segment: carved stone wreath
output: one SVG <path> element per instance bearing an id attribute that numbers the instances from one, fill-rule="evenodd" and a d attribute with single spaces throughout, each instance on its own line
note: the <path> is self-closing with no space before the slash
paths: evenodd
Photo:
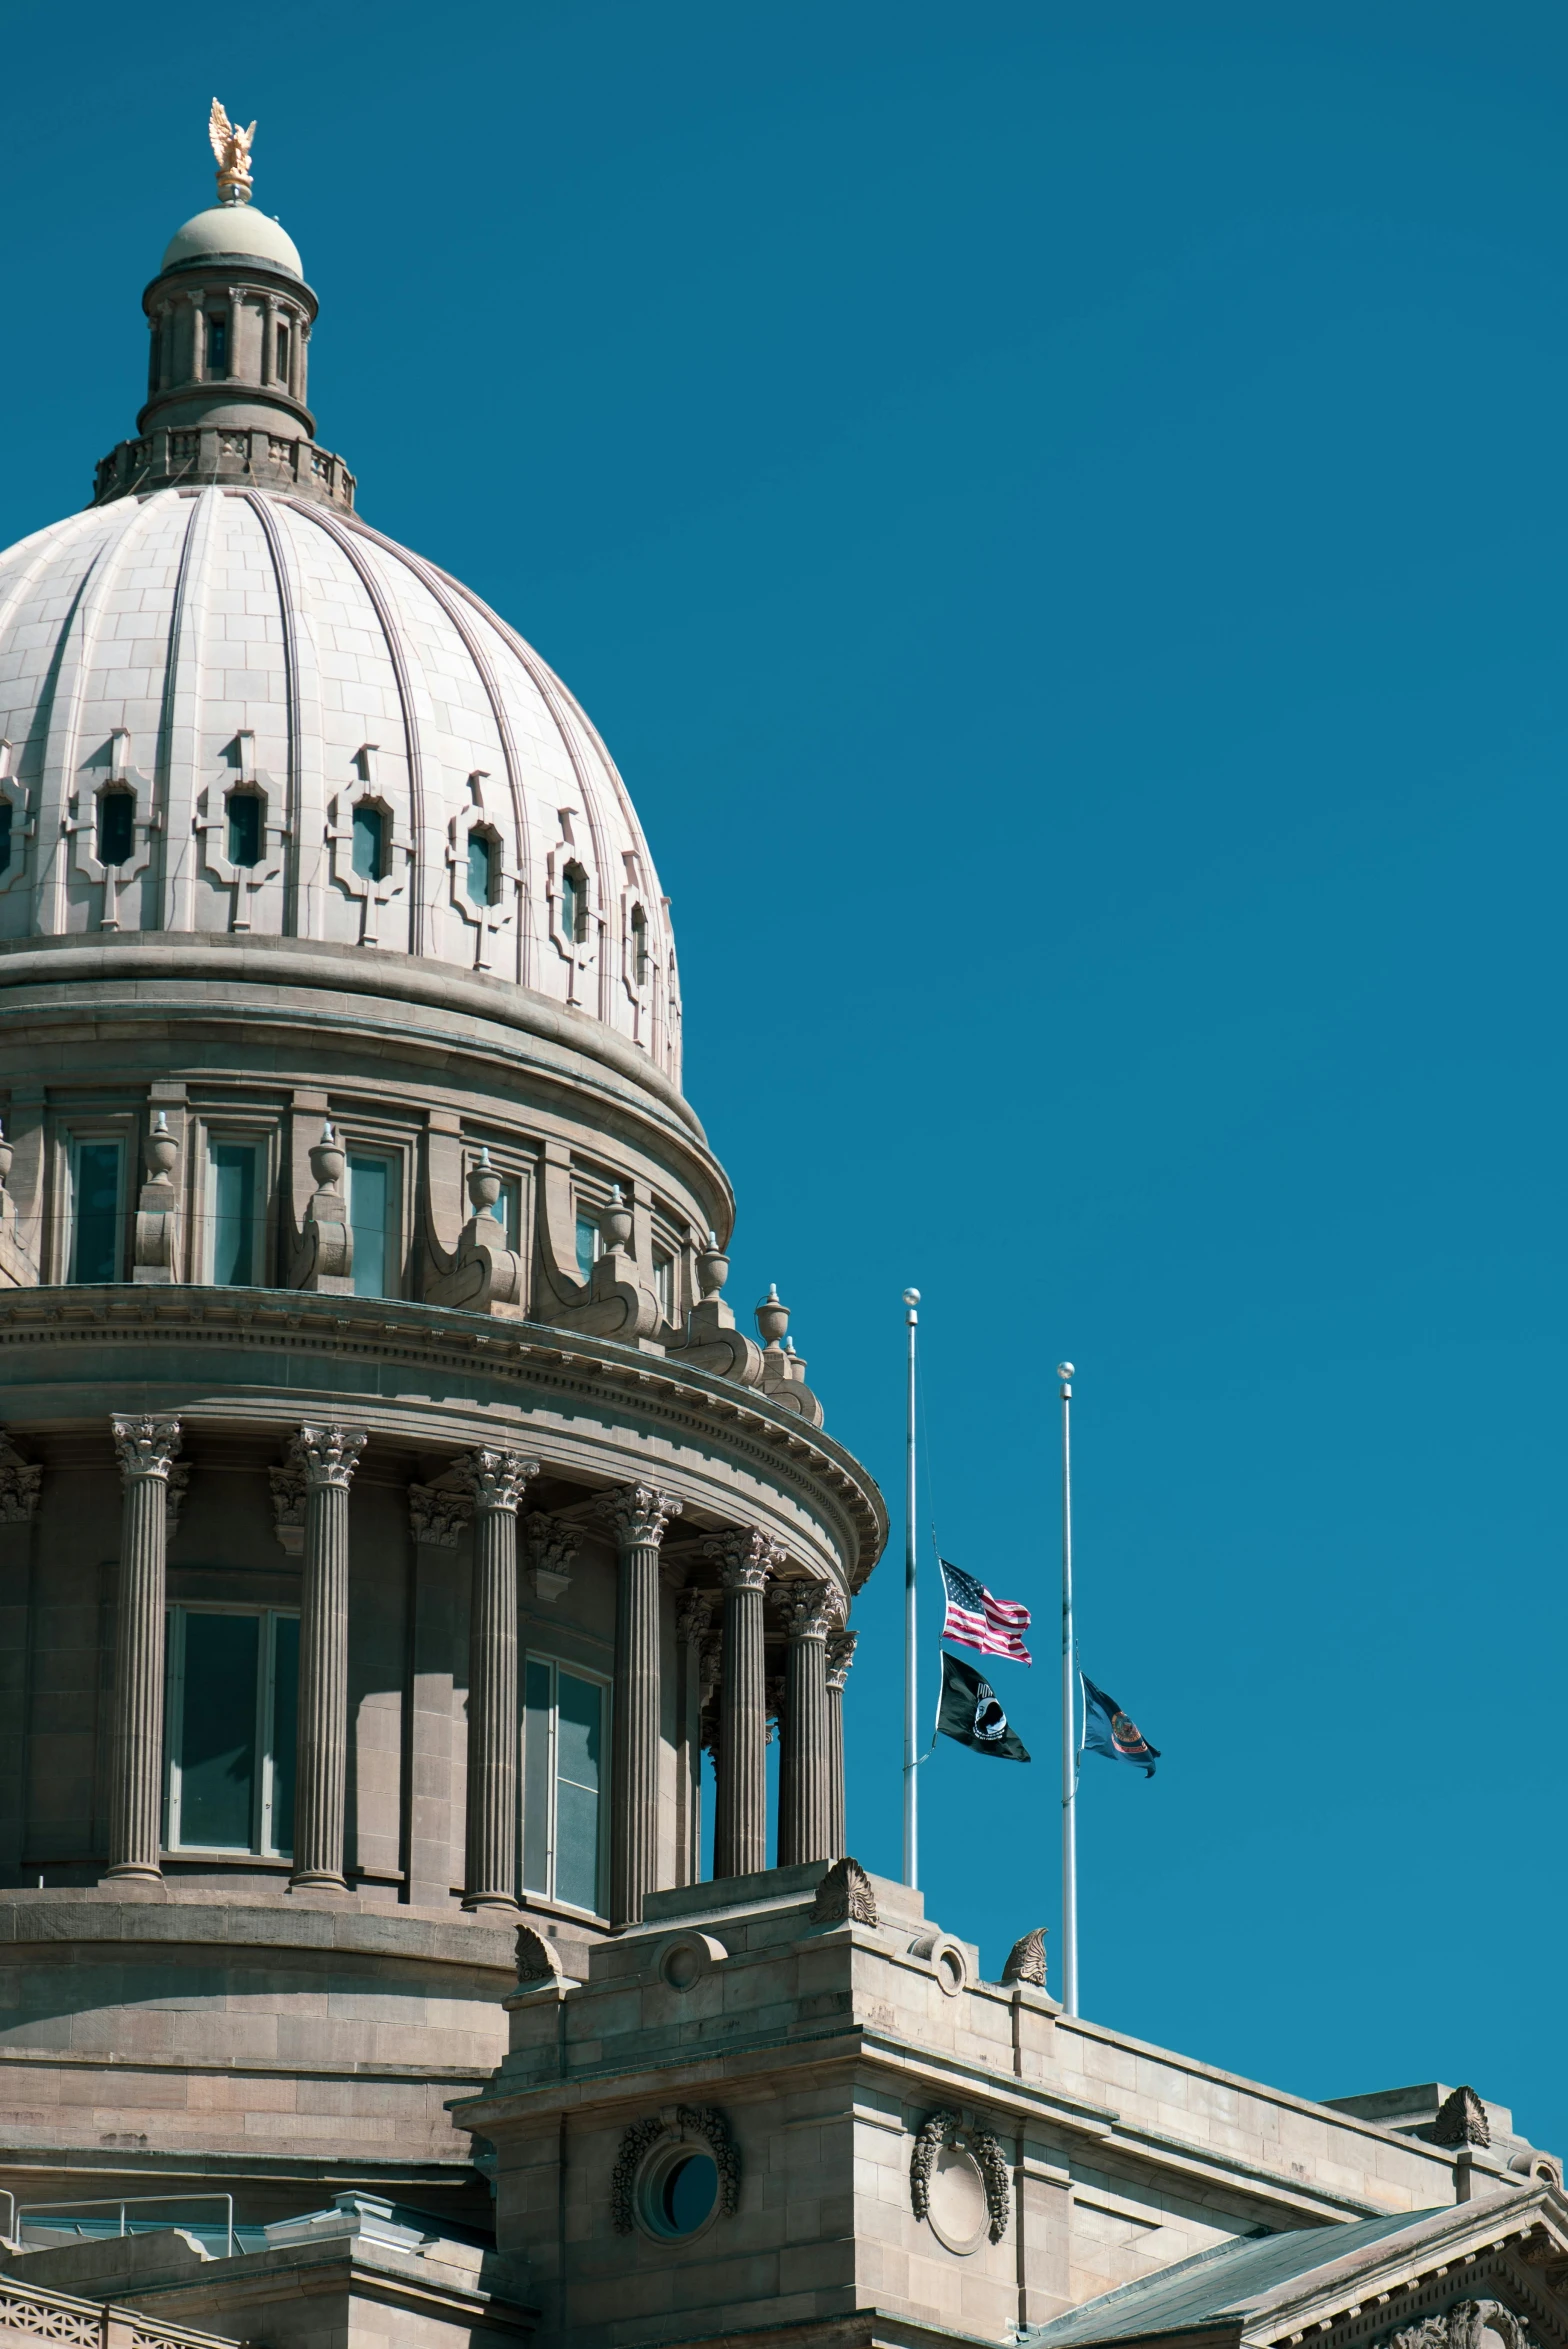
<path id="1" fill-rule="evenodd" d="M 1393 2333 L 1388 2339 L 1388 2349 L 1479 2349 L 1483 2333 L 1491 2329 L 1506 2345 L 1506 2349 L 1536 2349 L 1531 2335 L 1515 2312 L 1499 2301 L 1489 2299 L 1458 2302 L 1448 2310 Z"/>
<path id="2" fill-rule="evenodd" d="M 982 2173 L 988 2216 L 987 2236 L 994 2245 L 1002 2240 L 1007 2230 L 1012 2200 L 1008 2163 L 995 2136 L 981 2128 L 964 2126 L 958 2113 L 942 2110 L 929 2117 L 916 2136 L 910 2171 L 911 2202 L 916 2218 L 928 2220 L 931 2173 L 938 2151 L 945 2146 L 959 2146 L 972 2154 Z"/>
<path id="3" fill-rule="evenodd" d="M 649 2151 L 666 2135 L 681 2133 L 702 2138 L 711 2153 L 717 2171 L 719 2207 L 724 2215 L 733 2216 L 738 2204 L 741 2160 L 724 2118 L 715 2108 L 678 2106 L 630 2125 L 623 2134 L 611 2182 L 612 2220 L 617 2233 L 633 2232 L 636 2178 Z"/>

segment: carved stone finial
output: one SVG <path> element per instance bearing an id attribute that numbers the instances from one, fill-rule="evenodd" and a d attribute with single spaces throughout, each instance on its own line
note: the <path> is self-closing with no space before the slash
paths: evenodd
<path id="1" fill-rule="evenodd" d="M 111 1428 L 122 1477 L 128 1481 L 141 1477 L 166 1478 L 180 1445 L 181 1429 L 178 1420 L 116 1414 L 111 1417 Z"/>
<path id="2" fill-rule="evenodd" d="M 1483 2104 L 1470 2086 L 1464 2085 L 1455 2089 L 1441 2106 L 1431 2127 L 1431 2142 L 1441 2146 L 1456 2148 L 1467 2146 L 1489 2147 L 1491 2141 L 1489 2120 Z"/>
<path id="3" fill-rule="evenodd" d="M 681 1501 L 650 1486 L 638 1484 L 613 1490 L 599 1495 L 599 1506 L 614 1528 L 618 1541 L 625 1547 L 661 1545 L 669 1521 L 683 1511 Z"/>
<path id="4" fill-rule="evenodd" d="M 1046 1929 L 1042 1927 L 1030 1931 L 1015 1942 L 1003 1966 L 1001 1978 L 1004 1984 L 1023 1983 L 1043 1989 L 1047 1986 Z"/>
<path id="5" fill-rule="evenodd" d="M 515 1512 L 527 1482 L 539 1472 L 540 1463 L 510 1450 L 479 1448 L 455 1459 L 451 1465 L 472 1496 L 476 1509 Z"/>
<path id="6" fill-rule="evenodd" d="M 730 1272 L 729 1259 L 719 1245 L 716 1233 L 710 1231 L 707 1247 L 698 1252 L 696 1260 L 697 1281 L 700 1295 L 703 1300 L 719 1297 Z"/>
<path id="7" fill-rule="evenodd" d="M 178 1159 L 180 1145 L 177 1137 L 169 1130 L 166 1110 L 159 1109 L 154 1123 L 143 1143 L 144 1160 L 149 1184 L 164 1187 L 172 1187 L 172 1171 Z"/>
<path id="8" fill-rule="evenodd" d="M 308 1487 L 349 1487 L 368 1437 L 366 1431 L 339 1426 L 306 1424 L 301 1427 L 291 1443 L 290 1459 L 302 1472 Z"/>
<path id="9" fill-rule="evenodd" d="M 582 1529 L 576 1522 L 537 1511 L 526 1519 L 522 1528 L 526 1542 L 530 1583 L 536 1596 L 547 1603 L 558 1599 L 570 1586 L 575 1559 L 582 1540 Z"/>
<path id="10" fill-rule="evenodd" d="M 703 1555 L 718 1565 L 721 1583 L 725 1589 L 763 1589 L 770 1575 L 782 1561 L 783 1553 L 778 1544 L 758 1528 L 732 1528 L 703 1542 Z"/>
<path id="11" fill-rule="evenodd" d="M 780 1350 L 780 1343 L 788 1328 L 791 1309 L 780 1301 L 776 1282 L 770 1284 L 767 1296 L 755 1307 L 755 1318 L 759 1332 L 769 1350 Z"/>
<path id="12" fill-rule="evenodd" d="M 217 180 L 219 202 L 226 205 L 244 205 L 253 199 L 253 179 L 250 164 L 250 153 L 257 125 L 254 120 L 245 130 L 231 122 L 221 102 L 214 96 L 209 117 L 209 138 L 218 167 Z"/>
<path id="13" fill-rule="evenodd" d="M 831 1925 L 853 1923 L 871 1927 L 878 1921 L 875 1899 L 867 1872 L 854 1858 L 846 1856 L 836 1861 L 820 1882 L 810 1915 L 810 1922 Z"/>
<path id="14" fill-rule="evenodd" d="M 413 1484 L 408 1487 L 411 1537 L 416 1544 L 449 1549 L 456 1547 L 462 1532 L 471 1519 L 473 1504 L 471 1495 L 466 1491 Z"/>
<path id="15" fill-rule="evenodd" d="M 627 1203 L 619 1183 L 612 1183 L 609 1201 L 599 1214 L 599 1224 L 604 1246 L 607 1251 L 625 1250 L 631 1240 L 634 1222 L 633 1210 Z"/>

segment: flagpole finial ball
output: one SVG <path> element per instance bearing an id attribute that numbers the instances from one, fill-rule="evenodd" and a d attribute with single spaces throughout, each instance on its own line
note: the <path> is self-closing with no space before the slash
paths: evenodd
<path id="1" fill-rule="evenodd" d="M 1064 1380 L 1071 1380 L 1075 1375 L 1074 1365 L 1070 1362 L 1064 1361 L 1057 1365 L 1057 1376 Z"/>
<path id="2" fill-rule="evenodd" d="M 918 1306 L 921 1300 L 921 1292 L 916 1288 L 911 1287 L 905 1289 L 903 1293 L 903 1302 L 908 1306 Z"/>

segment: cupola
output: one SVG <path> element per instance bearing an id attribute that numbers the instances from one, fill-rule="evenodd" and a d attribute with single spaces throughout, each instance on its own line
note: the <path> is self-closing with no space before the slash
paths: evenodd
<path id="1" fill-rule="evenodd" d="M 341 459 L 317 445 L 307 397 L 308 345 L 318 308 L 293 241 L 277 221 L 254 210 L 250 152 L 256 125 L 240 130 L 215 98 L 208 128 L 218 167 L 218 202 L 183 225 L 166 248 L 160 270 L 142 296 L 149 327 L 148 397 L 137 418 L 137 438 L 120 442 L 97 466 L 93 504 L 169 486 L 227 483 L 280 489 L 342 509 L 353 509 L 355 481 Z"/>

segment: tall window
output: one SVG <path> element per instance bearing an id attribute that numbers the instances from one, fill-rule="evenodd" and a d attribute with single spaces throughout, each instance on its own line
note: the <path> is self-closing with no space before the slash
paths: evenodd
<path id="1" fill-rule="evenodd" d="M 605 1739 L 605 1691 L 602 1684 L 541 1657 L 528 1657 L 524 1676 L 522 1881 L 526 1890 L 593 1913 L 602 1913 L 603 1837 L 600 1792 Z"/>
<path id="2" fill-rule="evenodd" d="M 515 1252 L 518 1248 L 521 1223 L 521 1183 L 517 1177 L 507 1177 L 502 1182 L 501 1189 L 491 1212 L 494 1221 L 500 1226 L 504 1245 Z"/>
<path id="3" fill-rule="evenodd" d="M 647 918 L 644 910 L 640 905 L 633 908 L 630 923 L 631 975 L 634 986 L 640 989 L 647 984 L 649 961 L 647 935 Z"/>
<path id="4" fill-rule="evenodd" d="M 469 832 L 467 846 L 467 895 L 473 904 L 487 906 L 494 903 L 497 856 L 497 844 L 490 834 L 475 828 Z"/>
<path id="5" fill-rule="evenodd" d="M 227 825 L 227 861 L 238 867 L 250 868 L 260 862 L 262 853 L 262 821 L 263 803 L 260 794 L 247 790 L 237 790 L 229 794 L 226 805 Z"/>
<path id="6" fill-rule="evenodd" d="M 562 875 L 561 892 L 560 928 L 565 939 L 573 944 L 585 940 L 587 927 L 587 893 L 586 876 L 580 866 L 574 863 L 566 866 Z"/>
<path id="7" fill-rule="evenodd" d="M 208 1185 L 211 1281 L 219 1285 L 252 1285 L 258 1280 L 261 1240 L 259 1146 L 253 1143 L 213 1143 L 209 1147 Z"/>
<path id="8" fill-rule="evenodd" d="M 586 1282 L 591 1278 L 592 1268 L 602 1251 L 602 1235 L 596 1217 L 579 1208 L 576 1218 L 575 1233 L 576 1259 L 580 1278 Z"/>
<path id="9" fill-rule="evenodd" d="M 13 806 L 9 799 L 0 799 L 0 874 L 10 871 L 13 849 Z"/>
<path id="10" fill-rule="evenodd" d="M 288 1855 L 293 1846 L 299 1628 L 298 1615 L 272 1610 L 175 1606 L 168 1616 L 167 1775 L 166 1841 L 169 1847 Z"/>
<path id="11" fill-rule="evenodd" d="M 371 802 L 361 801 L 353 810 L 352 868 L 355 875 L 375 881 L 385 878 L 385 822 L 383 811 Z"/>
<path id="12" fill-rule="evenodd" d="M 122 1147 L 117 1141 L 81 1141 L 74 1144 L 71 1155 L 71 1195 L 72 1219 L 71 1280 L 78 1282 L 116 1281 L 121 1277 L 122 1229 L 121 1201 Z"/>
<path id="13" fill-rule="evenodd" d="M 660 1309 L 666 1321 L 673 1321 L 674 1295 L 674 1260 L 668 1253 L 655 1248 L 653 1252 L 652 1264 L 653 1282 Z"/>
<path id="14" fill-rule="evenodd" d="M 277 381 L 287 386 L 289 379 L 290 341 L 290 330 L 288 324 L 280 322 L 276 330 L 275 376 Z"/>
<path id="15" fill-rule="evenodd" d="M 97 853 L 99 862 L 106 866 L 117 867 L 128 861 L 134 850 L 135 793 L 122 788 L 109 788 L 99 794 L 97 812 Z"/>
<path id="16" fill-rule="evenodd" d="M 207 319 L 206 362 L 207 373 L 213 377 L 225 375 L 228 369 L 228 322 L 222 317 L 209 315 Z"/>
<path id="17" fill-rule="evenodd" d="M 366 1154 L 350 1154 L 347 1165 L 349 1216 L 353 1240 L 353 1272 L 354 1294 L 385 1297 L 398 1286 L 394 1278 L 396 1229 L 396 1170 L 390 1158 Z"/>

